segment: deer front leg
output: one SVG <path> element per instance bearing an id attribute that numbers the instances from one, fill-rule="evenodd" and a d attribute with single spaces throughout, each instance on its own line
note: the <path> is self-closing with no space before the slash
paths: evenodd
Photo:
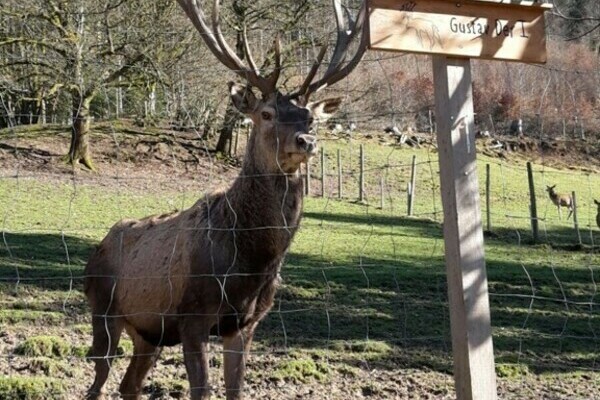
<path id="1" fill-rule="evenodd" d="M 224 367 L 226 394 L 227 400 L 241 400 L 243 397 L 243 387 L 246 361 L 249 354 L 250 348 L 255 327 L 255 325 L 230 336 L 225 337 L 223 342 L 224 352 Z"/>
<path id="2" fill-rule="evenodd" d="M 556 207 L 558 208 L 559 220 L 562 220 L 561 206 L 559 205 Z"/>
<path id="3" fill-rule="evenodd" d="M 180 325 L 180 335 L 183 347 L 184 357 L 184 361 L 190 386 L 191 400 L 205 400 L 209 399 L 211 390 L 208 384 L 208 370 L 209 366 L 208 357 L 208 346 L 209 330 L 205 329 L 204 325 L 196 322 L 186 321 Z"/>

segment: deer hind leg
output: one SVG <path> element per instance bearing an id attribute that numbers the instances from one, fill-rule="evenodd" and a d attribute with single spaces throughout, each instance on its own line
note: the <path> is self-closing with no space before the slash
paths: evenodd
<path id="1" fill-rule="evenodd" d="M 225 378 L 226 396 L 227 400 L 241 400 L 243 397 L 243 388 L 245 368 L 250 349 L 254 331 L 256 324 L 223 339 L 224 353 L 224 368 Z"/>
<path id="2" fill-rule="evenodd" d="M 573 208 L 574 207 L 570 206 L 567 208 L 569 209 L 569 213 L 567 219 L 568 220 L 571 216 L 573 213 Z"/>
<path id="3" fill-rule="evenodd" d="M 154 365 L 160 354 L 161 349 L 149 343 L 145 340 L 132 328 L 128 328 L 127 331 L 134 343 L 134 354 L 133 354 L 125 375 L 120 385 L 119 390 L 123 399 L 141 399 L 142 384 L 148 373 Z"/>
<path id="4" fill-rule="evenodd" d="M 182 342 L 184 355 L 184 361 L 190 386 L 191 400 L 205 400 L 209 398 L 211 390 L 208 381 L 208 371 L 209 367 L 208 356 L 208 343 L 210 328 L 207 328 L 202 321 L 194 321 L 193 318 L 185 318 L 180 325 L 180 337 Z"/>
<path id="5" fill-rule="evenodd" d="M 103 393 L 102 389 L 109 375 L 111 367 L 124 326 L 121 318 L 98 316 L 92 316 L 93 343 L 88 355 L 95 363 L 95 378 L 93 383 L 86 395 L 86 399 L 93 400 L 98 400 L 103 398 Z"/>

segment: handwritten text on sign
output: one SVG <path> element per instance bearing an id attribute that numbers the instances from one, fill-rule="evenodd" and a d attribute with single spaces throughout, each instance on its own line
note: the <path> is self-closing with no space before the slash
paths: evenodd
<path id="1" fill-rule="evenodd" d="M 463 1 L 429 0 L 400 1 L 396 0 L 369 0 L 370 17 L 369 22 L 370 48 L 378 50 L 387 50 L 449 55 L 476 58 L 510 60 L 542 63 L 546 62 L 546 50 L 544 8 L 539 6 L 523 6 L 493 3 L 484 1 L 468 0 Z"/>

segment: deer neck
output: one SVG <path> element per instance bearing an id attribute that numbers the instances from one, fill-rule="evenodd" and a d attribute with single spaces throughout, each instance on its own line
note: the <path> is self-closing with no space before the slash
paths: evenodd
<path id="1" fill-rule="evenodd" d="M 262 164 L 256 161 L 258 155 L 252 153 L 249 147 L 241 172 L 228 191 L 224 193 L 220 206 L 220 213 L 236 228 L 235 241 L 236 253 L 238 258 L 240 269 L 253 271 L 269 269 L 274 271 L 278 269 L 299 225 L 303 200 L 303 182 L 298 172 L 291 174 L 285 174 L 280 171 L 266 170 Z"/>
<path id="2" fill-rule="evenodd" d="M 228 193 L 232 208 L 236 212 L 238 220 L 251 226 L 261 226 L 292 227 L 296 225 L 299 219 L 299 213 L 302 206 L 303 194 L 303 184 L 298 171 L 287 175 L 277 168 L 267 167 L 258 161 L 259 155 L 250 154 L 250 150 L 245 158 L 241 171 Z"/>

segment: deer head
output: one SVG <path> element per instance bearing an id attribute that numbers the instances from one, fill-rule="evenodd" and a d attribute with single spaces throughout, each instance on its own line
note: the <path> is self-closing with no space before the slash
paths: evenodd
<path id="1" fill-rule="evenodd" d="M 316 138 L 309 134 L 311 124 L 315 121 L 322 120 L 337 110 L 341 102 L 341 98 L 336 98 L 313 102 L 308 101 L 312 94 L 346 77 L 356 66 L 366 50 L 367 38 L 365 34 L 361 34 L 365 18 L 366 8 L 362 6 L 355 20 L 351 18 L 348 10 L 341 4 L 341 0 L 333 0 L 337 29 L 337 40 L 326 70 L 319 79 L 315 79 L 323 62 L 328 47 L 325 43 L 321 48 L 310 70 L 300 86 L 289 93 L 281 93 L 277 87 L 281 71 L 281 54 L 279 37 L 275 39 L 272 51 L 274 61 L 272 69 L 269 73 L 265 73 L 258 68 L 251 51 L 245 29 L 242 34 L 246 62 L 242 61 L 227 43 L 222 33 L 219 9 L 221 0 L 213 0 L 210 27 L 199 0 L 178 0 L 207 46 L 219 61 L 245 81 L 246 85 L 229 83 L 230 95 L 236 108 L 253 120 L 254 127 L 248 148 L 246 160 L 263 173 L 283 172 L 292 173 L 297 171 L 301 163 L 306 161 L 316 153 L 317 143 Z M 352 57 L 348 56 L 350 46 L 360 35 L 360 41 Z M 260 98 L 254 92 L 254 88 L 260 92 Z"/>
<path id="2" fill-rule="evenodd" d="M 551 186 L 546 186 L 546 190 L 549 194 L 553 194 L 554 193 L 554 189 L 556 186 L 557 185 L 553 185 Z"/>

